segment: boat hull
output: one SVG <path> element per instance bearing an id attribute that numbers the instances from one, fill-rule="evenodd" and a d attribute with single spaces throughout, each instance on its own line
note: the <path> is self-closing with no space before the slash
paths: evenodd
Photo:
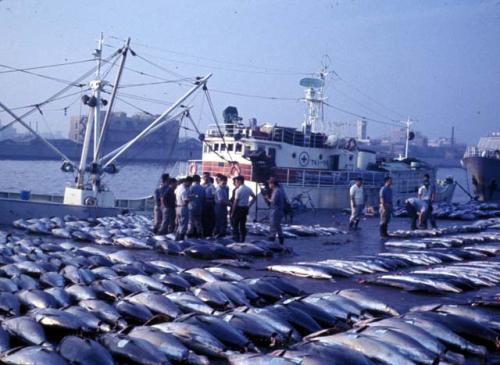
<path id="1" fill-rule="evenodd" d="M 62 217 L 66 215 L 70 215 L 81 219 L 102 217 L 105 216 L 113 216 L 124 213 L 124 209 L 118 208 L 107 208 L 70 205 L 59 203 L 12 199 L 8 199 L 0 198 L 0 225 L 10 225 L 14 221 L 20 219 L 50 217 L 55 216 Z"/>
<path id="2" fill-rule="evenodd" d="M 470 157 L 465 157 L 462 161 L 468 173 L 469 183 L 470 181 L 473 193 L 480 201 L 500 201 L 500 159 L 494 158 L 475 156 Z M 497 186 L 496 191 L 492 191 L 491 186 L 491 181 L 496 181 Z M 473 176 L 477 181 L 477 186 L 473 182 Z"/>

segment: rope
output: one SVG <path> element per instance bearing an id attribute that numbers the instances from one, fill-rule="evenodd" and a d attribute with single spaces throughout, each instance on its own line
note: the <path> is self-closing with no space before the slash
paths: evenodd
<path id="1" fill-rule="evenodd" d="M 220 155 L 217 151 L 214 150 L 210 144 L 209 144 L 204 140 L 203 139 L 202 144 L 204 144 L 208 147 L 210 151 L 214 153 L 220 158 L 225 161 L 229 163 L 232 163 L 232 161 L 227 160 L 224 156 Z M 194 122 L 189 112 L 188 111 L 186 116 L 193 126 L 195 130 L 194 131 L 195 132 L 199 134 L 197 135 L 202 135 L 202 134 Z M 182 127 L 187 130 L 193 131 L 192 129 L 190 129 L 187 127 Z"/>
<path id="2" fill-rule="evenodd" d="M 224 133 L 222 133 L 215 111 L 208 89 L 205 84 L 203 88 L 204 91 L 206 96 L 207 102 L 209 106 L 213 118 L 216 124 L 218 131 L 222 138 L 223 142 L 226 147 L 226 151 L 232 162 L 233 159 L 229 151 L 228 149 L 227 151 L 227 146 L 228 146 L 225 140 Z"/>
<path id="3" fill-rule="evenodd" d="M 36 104 L 40 107 L 53 101 L 64 93 L 76 84 L 78 84 L 85 79 L 95 72 L 98 66 L 94 66 L 93 68 L 85 73 L 73 82 L 72 84 L 65 87 L 59 91 L 54 94 L 43 102 Z M 14 123 L 19 119 L 23 119 L 37 110 L 37 108 L 33 108 L 12 121 L 1 127 L 0 128 L 0 132 Z M 117 50 L 104 61 L 108 61 L 116 57 L 120 54 L 120 50 Z"/>

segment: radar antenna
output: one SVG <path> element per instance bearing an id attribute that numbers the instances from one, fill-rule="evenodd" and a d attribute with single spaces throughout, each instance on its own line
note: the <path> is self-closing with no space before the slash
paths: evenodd
<path id="1" fill-rule="evenodd" d="M 311 135 L 309 134 L 318 132 L 319 126 L 324 124 L 324 103 L 326 99 L 324 96 L 325 81 L 329 73 L 328 69 L 329 57 L 325 55 L 322 61 L 322 70 L 317 75 L 320 77 L 307 77 L 300 80 L 300 85 L 305 88 L 304 102 L 306 103 L 307 107 L 303 128 L 306 138 L 307 138 Z"/>

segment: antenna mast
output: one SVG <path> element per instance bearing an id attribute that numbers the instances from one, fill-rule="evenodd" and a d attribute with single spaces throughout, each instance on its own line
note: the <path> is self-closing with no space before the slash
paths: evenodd
<path id="1" fill-rule="evenodd" d="M 409 158 L 408 157 L 409 150 L 410 132 L 411 134 L 410 128 L 412 123 L 413 123 L 411 119 L 408 117 L 406 121 L 404 122 L 406 125 L 406 135 L 405 154 L 405 159 Z"/>
<path id="2" fill-rule="evenodd" d="M 323 95 L 324 91 L 325 80 L 329 72 L 327 71 L 327 67 L 325 64 L 319 74 L 319 78 L 304 78 L 300 80 L 300 85 L 305 87 L 304 96 L 304 100 L 307 106 L 307 110 L 303 126 L 303 128 L 306 138 L 309 138 L 311 133 L 315 133 L 319 131 L 319 124 L 323 125 L 324 121 L 324 101 L 326 100 Z"/>

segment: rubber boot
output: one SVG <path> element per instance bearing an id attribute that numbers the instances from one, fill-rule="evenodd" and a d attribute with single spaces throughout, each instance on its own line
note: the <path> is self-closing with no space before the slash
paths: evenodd
<path id="1" fill-rule="evenodd" d="M 387 238 L 389 237 L 388 229 L 388 225 L 386 222 L 384 225 L 384 237 Z"/>
<path id="2" fill-rule="evenodd" d="M 388 225 L 385 223 L 380 225 L 380 234 L 381 238 L 387 238 L 389 237 L 388 232 Z"/>
<path id="3" fill-rule="evenodd" d="M 284 240 L 285 240 L 283 236 L 280 236 L 279 238 L 279 242 L 282 246 L 284 244 Z"/>
<path id="4" fill-rule="evenodd" d="M 354 223 L 354 230 L 358 230 L 359 219 L 358 221 L 357 219 Z"/>

